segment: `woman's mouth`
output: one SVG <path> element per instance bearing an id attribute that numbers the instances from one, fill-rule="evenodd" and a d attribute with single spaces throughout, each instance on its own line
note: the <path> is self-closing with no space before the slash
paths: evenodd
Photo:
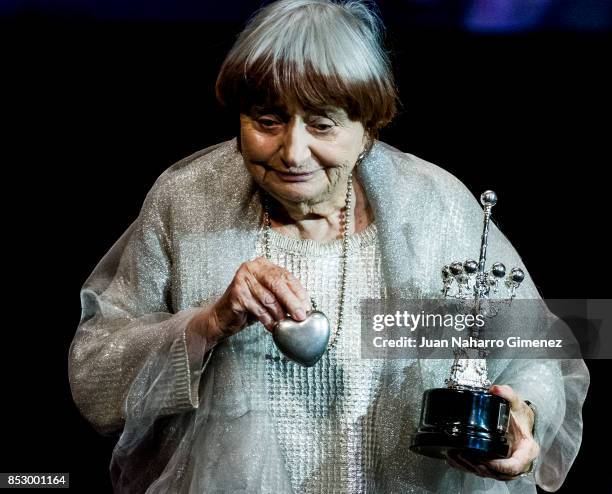
<path id="1" fill-rule="evenodd" d="M 302 182 L 310 180 L 316 172 L 315 171 L 302 173 L 294 173 L 282 172 L 275 170 L 275 172 L 280 179 L 287 182 Z"/>

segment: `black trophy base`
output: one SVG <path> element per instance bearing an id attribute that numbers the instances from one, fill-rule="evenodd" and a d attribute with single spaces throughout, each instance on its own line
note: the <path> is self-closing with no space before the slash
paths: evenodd
<path id="1" fill-rule="evenodd" d="M 425 456 L 443 459 L 454 453 L 459 453 L 466 458 L 481 461 L 509 457 L 510 445 L 506 436 L 508 425 L 510 405 L 508 401 L 500 397 L 481 390 L 440 388 L 427 390 L 424 394 L 419 428 L 413 439 L 410 450 Z"/>

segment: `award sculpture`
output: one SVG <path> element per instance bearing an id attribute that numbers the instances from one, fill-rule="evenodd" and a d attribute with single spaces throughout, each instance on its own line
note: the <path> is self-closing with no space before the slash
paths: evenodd
<path id="1" fill-rule="evenodd" d="M 491 383 L 487 376 L 486 351 L 481 347 L 454 348 L 454 362 L 445 388 L 431 389 L 424 392 L 419 428 L 413 439 L 410 449 L 418 454 L 438 458 L 444 458 L 457 451 L 467 458 L 482 460 L 504 458 L 509 455 L 510 445 L 507 436 L 510 406 L 509 401 L 488 392 Z M 506 276 L 506 267 L 498 261 L 487 271 L 485 265 L 491 210 L 498 200 L 494 191 L 486 191 L 480 196 L 481 203 L 484 207 L 484 220 L 479 261 L 454 262 L 442 268 L 443 287 L 442 291 L 445 297 L 459 300 L 460 306 L 475 314 L 490 318 L 496 315 L 501 304 L 510 303 L 525 275 L 521 268 L 514 268 Z M 473 326 L 470 330 L 471 342 L 482 337 L 484 327 Z M 502 284 L 506 286 L 509 297 L 505 299 L 492 299 Z"/>

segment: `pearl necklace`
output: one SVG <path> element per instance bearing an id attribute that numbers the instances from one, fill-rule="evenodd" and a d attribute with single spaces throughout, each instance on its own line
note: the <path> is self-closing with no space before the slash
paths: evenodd
<path id="1" fill-rule="evenodd" d="M 346 277 L 348 262 L 348 239 L 350 228 L 351 208 L 353 187 L 352 184 L 352 174 L 349 174 L 347 185 L 347 189 L 345 202 L 344 223 L 342 231 L 341 275 L 340 280 L 340 291 L 337 312 L 337 324 L 327 348 L 331 349 L 335 344 L 341 331 L 344 320 L 344 307 L 346 287 Z M 269 242 L 270 232 L 272 228 L 269 212 L 268 196 L 267 193 L 264 197 L 264 251 L 266 259 L 270 260 L 270 249 Z M 311 298 L 312 310 L 318 310 L 315 301 Z"/>

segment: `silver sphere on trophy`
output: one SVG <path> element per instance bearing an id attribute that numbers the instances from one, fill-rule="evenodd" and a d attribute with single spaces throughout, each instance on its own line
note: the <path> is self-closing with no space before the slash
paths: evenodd
<path id="1" fill-rule="evenodd" d="M 510 405 L 508 401 L 487 391 L 492 386 L 487 374 L 486 351 L 483 346 L 454 347 L 454 361 L 445 388 L 430 389 L 424 392 L 419 428 L 413 439 L 410 450 L 429 457 L 443 458 L 457 452 L 465 456 L 482 460 L 508 457 L 510 445 L 506 436 L 508 428 Z M 497 203 L 497 195 L 491 190 L 483 192 L 480 199 L 484 209 L 484 219 L 479 260 L 456 261 L 442 267 L 443 292 L 444 298 L 457 300 L 461 311 L 490 318 L 495 317 L 502 306 L 510 304 L 516 295 L 516 291 L 525 277 L 524 271 L 517 267 L 511 269 L 508 274 L 504 264 L 498 261 L 486 270 L 486 256 L 492 207 Z M 475 325 L 469 328 L 470 341 L 476 341 L 482 338 L 487 325 L 479 328 Z"/>

